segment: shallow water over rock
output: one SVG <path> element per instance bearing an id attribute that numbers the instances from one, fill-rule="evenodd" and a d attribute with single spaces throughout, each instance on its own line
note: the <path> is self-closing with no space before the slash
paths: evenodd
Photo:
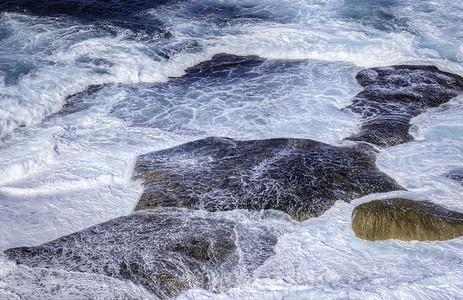
<path id="1" fill-rule="evenodd" d="M 452 170 L 444 175 L 446 177 L 461 184 L 463 184 L 463 168 L 457 168 L 453 170 Z"/>
<path id="2" fill-rule="evenodd" d="M 154 152 L 140 156 L 137 160 L 133 177 L 144 182 L 145 190 L 135 210 L 160 207 L 184 207 L 214 211 L 238 209 L 274 209 L 284 211 L 296 220 L 303 220 L 320 215 L 329 208 L 338 200 L 348 201 L 372 193 L 388 192 L 402 189 L 394 180 L 376 168 L 374 155 L 358 147 L 337 147 L 307 139 L 276 139 L 245 141 L 238 141 L 227 138 L 212 137 L 184 144 L 170 149 Z"/>
<path id="3" fill-rule="evenodd" d="M 195 211 L 183 209 L 159 209 L 138 212 L 128 216 L 118 218 L 60 238 L 36 247 L 19 247 L 4 251 L 8 258 L 30 267 L 62 270 L 104 275 L 121 280 L 127 280 L 144 287 L 161 298 L 172 297 L 185 290 L 196 287 L 218 291 L 223 291 L 238 284 L 246 282 L 252 276 L 252 272 L 274 253 L 273 248 L 284 229 L 247 220 L 243 222 L 229 218 L 205 214 L 199 214 Z"/>
<path id="4" fill-rule="evenodd" d="M 412 136 L 408 133 L 410 126 L 410 119 L 422 113 L 429 107 L 437 107 L 463 92 L 463 78 L 451 73 L 440 71 L 437 67 L 431 66 L 400 65 L 396 66 L 381 67 L 362 70 L 356 75 L 357 82 L 365 88 L 354 97 L 353 103 L 345 108 L 359 115 L 363 121 L 360 132 L 356 135 L 347 138 L 356 141 L 364 141 L 384 147 L 392 146 L 413 140 Z"/>

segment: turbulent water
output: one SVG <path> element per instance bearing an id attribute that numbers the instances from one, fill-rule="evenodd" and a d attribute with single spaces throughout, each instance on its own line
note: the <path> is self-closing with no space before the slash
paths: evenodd
<path id="1" fill-rule="evenodd" d="M 142 186 L 130 180 L 137 155 L 210 136 L 222 136 L 242 140 L 282 137 L 306 138 L 334 145 L 351 145 L 343 139 L 359 131 L 360 121 L 354 114 L 342 110 L 362 88 L 356 83 L 355 74 L 364 68 L 400 64 L 432 64 L 445 71 L 463 75 L 463 3 L 458 1 L 329 0 L 307 1 L 286 0 L 132 1 L 75 0 L 59 1 L 5 0 L 0 4 L 0 249 L 37 245 L 88 227 L 132 212 L 142 192 Z M 463 97 L 457 97 L 414 118 L 410 132 L 415 141 L 380 150 L 376 166 L 408 190 L 367 196 L 348 203 L 340 201 L 320 217 L 297 223 L 280 217 L 288 232 L 279 238 L 273 255 L 255 271 L 252 280 L 219 294 L 197 288 L 180 295 L 181 299 L 224 298 L 455 298 L 463 292 L 463 238 L 442 242 L 404 242 L 393 240 L 372 243 L 356 238 L 350 227 L 351 212 L 356 205 L 374 199 L 401 196 L 418 200 L 430 200 L 451 209 L 463 211 L 463 185 L 445 174 L 463 167 Z M 133 283 L 87 274 L 60 271 L 60 281 L 50 276 L 55 285 L 79 282 L 88 288 L 88 298 L 150 297 L 150 293 Z M 0 257 L 0 298 L 20 299 L 10 286 L 19 282 L 34 282 L 34 271 Z M 213 69 L 202 73 L 192 68 L 223 53 L 232 55 L 253 56 L 254 63 L 244 64 L 223 75 Z M 226 217 L 246 218 L 248 211 L 221 212 Z M 273 216 L 261 221 L 275 223 Z"/>

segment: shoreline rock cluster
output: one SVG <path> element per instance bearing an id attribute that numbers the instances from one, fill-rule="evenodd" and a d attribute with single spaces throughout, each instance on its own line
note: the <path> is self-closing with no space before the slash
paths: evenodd
<path id="1" fill-rule="evenodd" d="M 211 137 L 138 157 L 132 178 L 142 181 L 145 190 L 133 214 L 115 219 L 35 247 L 19 247 L 6 250 L 4 255 L 19 264 L 52 270 L 63 270 L 105 275 L 118 280 L 128 280 L 147 289 L 158 297 L 168 298 L 194 287 L 222 291 L 245 281 L 271 255 L 281 233 L 276 229 L 258 222 L 241 222 L 220 217 L 198 216 L 194 210 L 219 211 L 238 209 L 261 210 L 273 209 L 282 211 L 301 221 L 321 215 L 338 200 L 348 201 L 373 193 L 381 193 L 403 189 L 397 182 L 376 168 L 374 149 L 367 144 L 387 147 L 413 140 L 408 132 L 410 119 L 428 108 L 437 106 L 463 92 L 463 77 L 441 71 L 432 66 L 393 66 L 362 70 L 357 75 L 357 80 L 364 88 L 345 109 L 359 115 L 363 122 L 359 133 L 347 139 L 359 142 L 351 147 L 337 147 L 306 139 L 291 139 L 285 138 L 249 141 L 238 141 L 227 138 Z M 446 210 L 433 204 L 402 199 L 393 199 L 363 204 L 354 209 L 351 226 L 358 237 L 370 240 L 392 239 L 443 240 L 463 235 L 462 214 Z M 207 70 L 222 74 L 221 61 L 226 66 L 227 72 L 243 65 L 248 67 L 247 58 L 228 55 L 220 55 L 189 70 L 189 80 L 194 80 L 194 76 L 207 76 Z"/>

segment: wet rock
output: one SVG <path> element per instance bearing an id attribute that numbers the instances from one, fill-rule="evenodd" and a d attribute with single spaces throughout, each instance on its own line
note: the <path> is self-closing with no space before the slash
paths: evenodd
<path id="1" fill-rule="evenodd" d="M 186 74 L 178 78 L 170 78 L 177 84 L 184 84 L 182 85 L 190 84 L 199 80 L 202 78 L 209 78 L 209 80 L 224 80 L 232 78 L 236 78 L 244 76 L 249 77 L 254 77 L 259 76 L 251 71 L 256 67 L 261 66 L 267 60 L 257 56 L 239 56 L 222 53 L 221 54 L 217 54 L 210 60 L 198 64 L 186 70 Z"/>
<path id="2" fill-rule="evenodd" d="M 422 113 L 429 107 L 437 107 L 463 92 L 463 78 L 457 75 L 441 71 L 437 67 L 432 66 L 398 65 L 399 66 L 382 67 L 363 70 L 356 75 L 357 82 L 365 88 L 354 97 L 353 103 L 345 108 L 360 116 L 364 121 L 359 134 L 347 138 L 356 141 L 364 141 L 384 147 L 400 144 L 414 139 L 409 133 L 410 119 Z"/>
<path id="3" fill-rule="evenodd" d="M 273 248 L 282 230 L 250 221 L 242 222 L 233 219 L 185 209 L 159 209 L 155 211 L 149 210 L 118 218 L 60 238 L 37 247 L 22 247 L 5 250 L 6 257 L 20 264 L 31 267 L 106 275 L 119 280 L 126 280 L 142 286 L 159 297 L 164 298 L 177 295 L 182 291 L 195 287 L 218 291 L 222 291 L 248 280 L 254 270 L 273 254 Z"/>
<path id="4" fill-rule="evenodd" d="M 297 221 L 320 215 L 334 204 L 338 200 L 350 201 L 355 198 L 372 193 L 385 192 L 402 189 L 394 180 L 378 170 L 375 166 L 375 156 L 359 148 L 341 148 L 306 139 L 277 139 L 246 141 L 237 141 L 227 138 L 216 138 L 212 137 L 184 144 L 170 149 L 154 152 L 138 157 L 134 173 L 134 179 L 142 180 L 145 190 L 135 210 L 162 207 L 184 207 L 214 211 L 238 209 L 249 209 L 253 210 L 272 209 L 284 211 Z"/>
<path id="5" fill-rule="evenodd" d="M 463 214 L 443 208 L 444 207 L 428 202 L 422 202 L 399 198 L 384 200 L 376 200 L 366 203 L 360 205 L 355 208 L 352 215 L 352 228 L 357 237 L 372 241 L 390 239 L 429 241 L 438 240 L 448 240 L 463 235 Z"/>
<path id="6" fill-rule="evenodd" d="M 18 265 L 0 256 L 0 261 L 2 265 L 0 278 L 1 280 L 0 299 L 4 300 L 11 299 L 29 299 L 33 300 L 52 299 L 102 299 L 147 300 L 159 300 L 159 298 L 141 286 L 126 280 L 117 279 L 100 274 L 75 272 L 56 269 L 33 268 L 23 265 Z"/>
<path id="7" fill-rule="evenodd" d="M 457 168 L 445 174 L 444 176 L 461 184 L 463 184 L 463 168 Z"/>
<path id="8" fill-rule="evenodd" d="M 87 109 L 92 106 L 92 103 L 85 102 L 84 99 L 92 97 L 101 90 L 108 85 L 91 85 L 84 90 L 85 91 L 80 92 L 67 96 L 64 102 L 63 108 L 55 114 L 60 114 L 62 115 L 75 113 L 83 110 Z"/>

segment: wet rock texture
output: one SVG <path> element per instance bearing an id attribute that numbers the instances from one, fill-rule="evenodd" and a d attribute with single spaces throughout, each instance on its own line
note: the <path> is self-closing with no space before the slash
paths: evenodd
<path id="1" fill-rule="evenodd" d="M 137 294 L 151 293 L 160 298 L 174 297 L 183 291 L 196 287 L 221 292 L 252 279 L 252 273 L 270 257 L 282 231 L 254 221 L 243 222 L 206 212 L 239 209 L 261 210 L 270 209 L 283 211 L 298 221 L 321 215 L 338 200 L 348 201 L 365 195 L 404 189 L 375 166 L 375 157 L 370 148 L 361 143 L 353 147 L 336 147 L 312 140 L 285 138 L 249 141 L 237 141 L 227 138 L 210 137 L 137 157 L 133 178 L 142 181 L 145 190 L 133 214 L 106 222 L 36 247 L 20 247 L 6 250 L 4 255 L 26 268 L 31 267 L 34 275 L 34 285 L 44 286 L 40 278 L 73 277 L 76 272 L 86 278 L 101 280 L 101 286 L 106 290 L 107 277 L 116 282 L 129 280 Z M 363 121 L 361 131 L 349 140 L 366 142 L 385 147 L 400 144 L 412 139 L 408 132 L 410 119 L 428 108 L 440 105 L 463 91 L 463 77 L 443 72 L 432 66 L 393 66 L 368 69 L 359 72 L 356 78 L 364 88 L 346 109 L 360 115 Z M 403 199 L 390 199 L 362 204 L 355 208 L 352 217 L 352 228 L 358 237 L 369 240 L 397 239 L 408 240 L 444 240 L 463 235 L 463 214 L 447 210 L 434 204 Z M 244 72 L 262 63 L 262 59 L 222 55 L 215 58 L 214 62 L 200 65 L 189 70 L 187 76 L 175 80 L 187 85 L 204 76 L 219 79 L 230 74 L 230 70 L 239 67 Z M 79 109 L 79 94 L 69 98 L 67 110 Z M 59 287 L 50 287 L 47 280 L 46 293 L 53 295 L 61 291 Z M 73 287 L 81 296 L 86 286 L 77 284 Z M 450 178 L 461 181 L 461 172 L 457 171 Z M 26 285 L 18 278 L 20 288 Z"/>
<path id="2" fill-rule="evenodd" d="M 184 207 L 214 211 L 238 209 L 272 209 L 284 211 L 296 220 L 304 220 L 321 214 L 329 208 L 338 200 L 348 201 L 372 193 L 385 192 L 402 189 L 396 182 L 375 167 L 375 157 L 358 148 L 341 148 L 306 139 L 277 139 L 246 141 L 237 141 L 226 138 L 206 138 L 169 149 L 155 152 L 138 157 L 133 178 L 144 181 L 145 190 L 135 210 L 162 207 Z"/>
<path id="3" fill-rule="evenodd" d="M 2 263 L 2 287 L 0 290 L 0 299 L 5 300 L 15 300 L 19 299 L 36 300 L 52 300 L 57 299 L 62 300 L 98 299 L 138 300 L 159 300 L 159 298 L 141 286 L 133 283 L 100 274 L 75 272 L 56 269 L 33 268 L 23 265 L 17 265 L 10 261 L 6 266 Z"/>
<path id="4" fill-rule="evenodd" d="M 446 177 L 450 179 L 463 185 L 463 168 L 458 168 L 453 170 L 452 170 L 444 175 Z"/>
<path id="5" fill-rule="evenodd" d="M 422 202 L 399 198 L 394 199 L 382 200 L 376 200 L 366 203 L 360 205 L 355 208 L 352 215 L 352 228 L 357 237 L 372 241 L 390 239 L 398 239 L 406 241 L 414 240 L 423 241 L 446 240 L 455 238 L 463 235 L 463 214 L 443 208 L 444 207 L 428 202 Z"/>
<path id="6" fill-rule="evenodd" d="M 360 132 L 356 135 L 349 137 L 350 140 L 367 142 L 384 147 L 400 144 L 413 139 L 409 132 L 411 118 L 420 114 L 430 107 L 437 107 L 463 92 L 463 78 L 457 75 L 441 71 L 437 67 L 433 66 L 400 65 L 395 66 L 366 69 L 359 72 L 356 77 L 357 82 L 365 88 L 353 98 L 353 103 L 345 108 L 359 115 L 363 121 Z"/>
<path id="7" fill-rule="evenodd" d="M 246 280 L 273 252 L 280 230 L 249 222 L 241 223 L 237 221 L 218 217 L 198 216 L 194 211 L 183 209 L 161 209 L 154 211 L 144 211 L 109 221 L 36 247 L 22 247 L 9 249 L 4 252 L 8 258 L 26 266 L 106 275 L 116 279 L 129 280 L 144 287 L 159 297 L 165 298 L 177 295 L 182 291 L 195 287 L 218 291 L 222 291 Z"/>

